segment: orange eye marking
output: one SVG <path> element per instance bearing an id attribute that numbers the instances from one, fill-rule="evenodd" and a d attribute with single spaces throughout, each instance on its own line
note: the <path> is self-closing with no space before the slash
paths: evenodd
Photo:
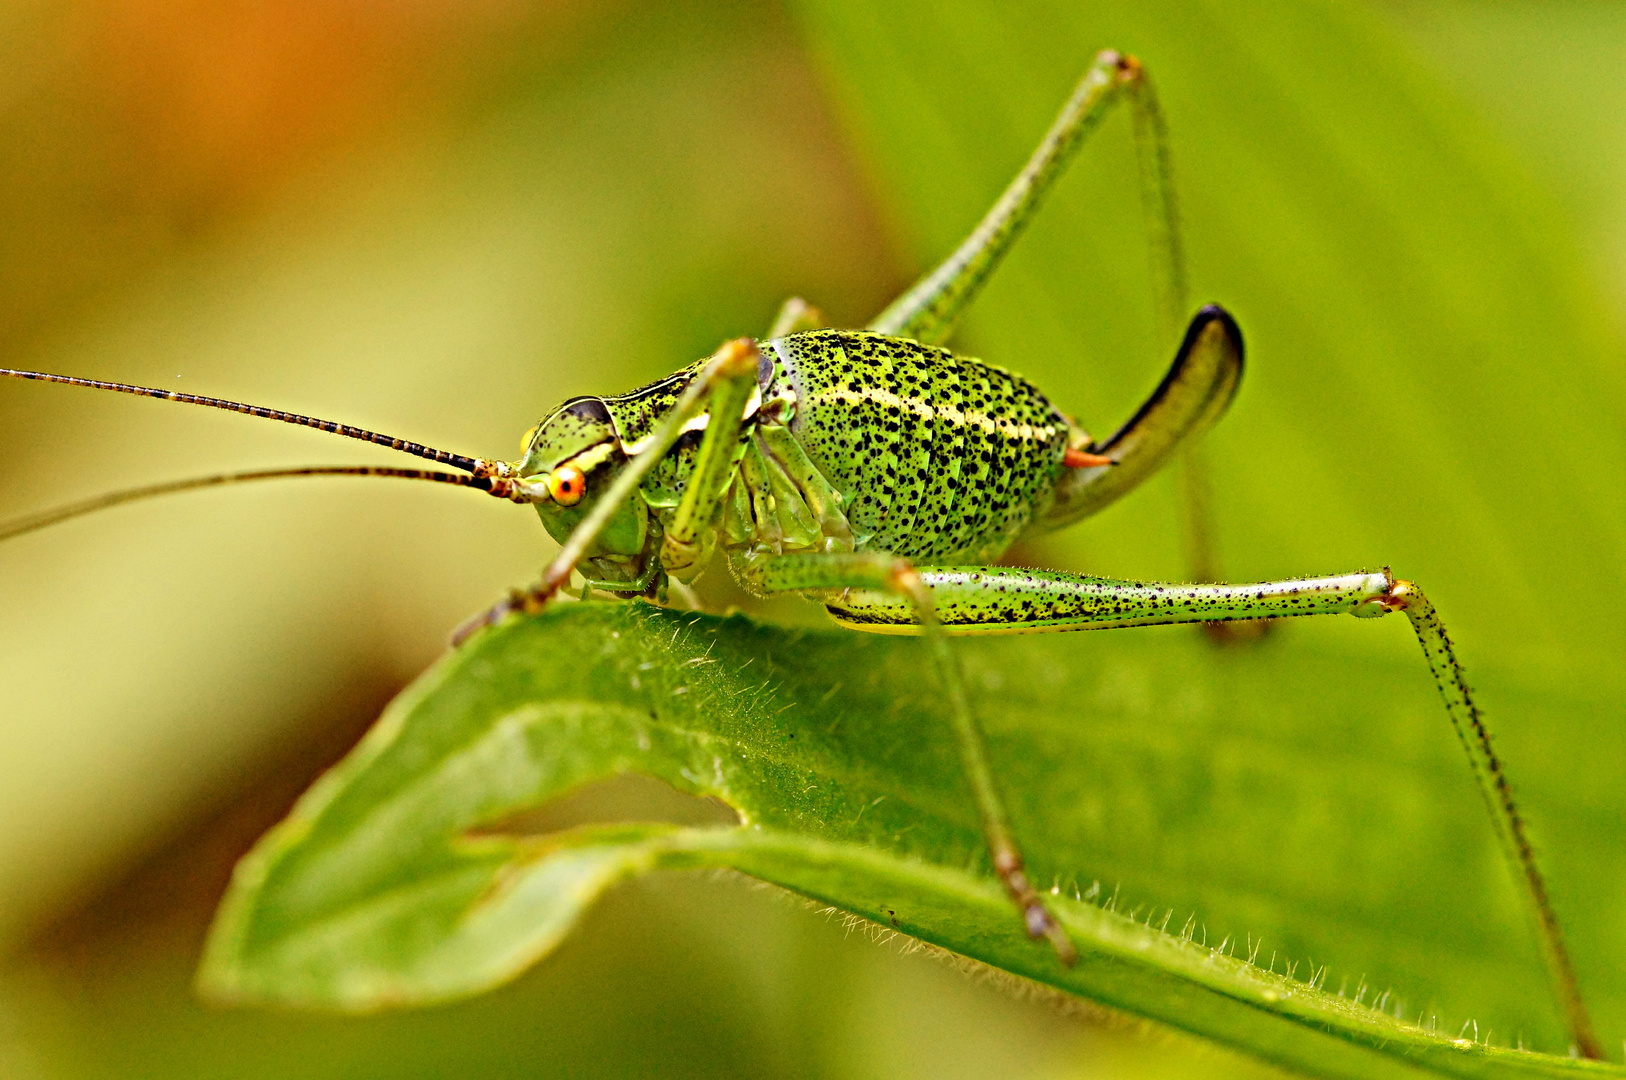
<path id="1" fill-rule="evenodd" d="M 581 500 L 586 490 L 586 477 L 580 469 L 572 465 L 561 465 L 548 476 L 548 487 L 550 496 L 555 503 L 562 506 L 573 506 Z"/>

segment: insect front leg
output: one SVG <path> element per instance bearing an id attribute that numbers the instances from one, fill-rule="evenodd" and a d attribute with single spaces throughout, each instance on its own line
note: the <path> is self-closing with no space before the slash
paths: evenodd
<path id="1" fill-rule="evenodd" d="M 965 774 L 970 784 L 993 866 L 1007 892 L 1020 911 L 1030 937 L 1047 937 L 1061 962 L 1069 966 L 1076 961 L 1076 949 L 1046 907 L 1024 871 L 1024 861 L 1011 830 L 987 755 L 985 737 L 969 706 L 960 669 L 938 621 L 932 592 L 924 583 L 922 576 L 906 559 L 876 552 L 758 556 L 740 570 L 761 593 L 800 592 L 821 595 L 849 589 L 866 589 L 882 594 L 911 611 L 912 626 L 925 632 L 947 700 Z"/>
<path id="2" fill-rule="evenodd" d="M 575 568 L 617 512 L 634 495 L 642 481 L 677 441 L 687 424 L 710 405 L 714 415 L 737 415 L 748 398 L 762 357 L 754 341 L 744 337 L 724 344 L 701 368 L 643 446 L 634 455 L 563 544 L 558 554 L 545 568 L 540 582 L 528 588 L 514 590 L 509 596 L 485 612 L 464 622 L 452 633 L 452 644 L 457 646 L 482 627 L 498 622 L 513 613 L 538 613 L 568 583 Z M 702 443 L 702 454 L 715 437 L 711 433 Z M 691 518 L 698 509 L 687 495 Z M 738 421 L 732 425 L 737 439 Z"/>
<path id="3" fill-rule="evenodd" d="M 1542 943 L 1559 1006 L 1567 1018 L 1574 1043 L 1585 1057 L 1601 1056 L 1556 915 L 1501 762 L 1437 610 L 1414 583 L 1394 578 L 1388 571 L 1239 585 L 1139 583 L 1078 576 L 1052 571 L 996 567 L 926 567 L 915 572 L 922 590 L 932 597 L 927 635 L 1062 631 L 1194 622 L 1217 622 L 1342 613 L 1368 618 L 1402 610 L 1410 621 L 1435 680 L 1449 720 L 1465 750 L 1512 873 L 1521 884 L 1536 933 Z M 824 598 L 835 620 L 854 629 L 894 633 L 920 633 L 919 604 L 891 589 L 867 587 Z"/>
<path id="4" fill-rule="evenodd" d="M 663 539 L 659 557 L 661 566 L 683 582 L 691 579 L 693 569 L 704 562 L 710 553 L 703 541 L 718 518 L 741 455 L 741 436 L 744 414 L 758 388 L 757 379 L 761 355 L 753 343 L 748 353 L 743 352 L 720 368 L 708 410 L 708 418 L 692 474 Z"/>

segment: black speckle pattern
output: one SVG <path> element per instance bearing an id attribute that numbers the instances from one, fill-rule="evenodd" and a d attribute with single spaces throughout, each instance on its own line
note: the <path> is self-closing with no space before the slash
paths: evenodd
<path id="1" fill-rule="evenodd" d="M 949 631 L 1006 633 L 1053 628 L 1100 628 L 1188 622 L 1216 622 L 1354 612 L 1387 593 L 1390 580 L 1386 573 L 1359 573 L 1335 577 L 1240 585 L 1181 585 L 1140 583 L 1021 568 L 967 566 L 928 569 L 921 575 L 932 589 L 939 619 Z M 872 629 L 915 626 L 919 617 L 906 597 L 868 591 L 850 602 L 833 602 L 826 606 L 844 624 Z"/>
<path id="2" fill-rule="evenodd" d="M 603 407 L 612 420 L 623 447 L 635 447 L 651 435 L 675 404 L 704 364 L 703 360 L 687 368 L 626 394 L 602 398 Z"/>
<path id="3" fill-rule="evenodd" d="M 884 550 L 924 564 L 993 560 L 1050 501 L 1067 437 L 1067 421 L 1031 383 L 998 367 L 906 339 L 859 331 L 821 330 L 786 336 L 767 344 L 777 355 L 776 371 L 791 379 L 797 403 L 791 430 L 821 472 L 843 493 L 857 549 Z"/>

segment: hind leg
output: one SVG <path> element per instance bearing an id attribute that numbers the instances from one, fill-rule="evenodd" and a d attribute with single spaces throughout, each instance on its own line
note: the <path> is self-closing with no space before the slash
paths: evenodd
<path id="1" fill-rule="evenodd" d="M 1118 581 L 1046 571 L 991 567 L 925 567 L 915 572 L 919 591 L 928 594 L 932 621 L 924 631 L 940 642 L 945 634 L 1035 632 L 1110 628 L 1188 622 L 1223 622 L 1342 613 L 1370 618 L 1401 610 L 1407 615 L 1438 687 L 1447 717 L 1464 748 L 1513 876 L 1519 882 L 1546 958 L 1555 993 L 1579 1052 L 1591 1058 L 1600 1054 L 1558 920 L 1502 764 L 1437 611 L 1414 583 L 1393 578 L 1389 571 L 1239 585 L 1183 585 Z M 854 581 L 818 595 L 838 622 L 855 629 L 895 633 L 920 633 L 925 601 Z M 798 570 L 787 564 L 776 571 L 793 580 Z"/>
<path id="2" fill-rule="evenodd" d="M 1120 99 L 1128 102 L 1132 119 L 1161 338 L 1168 348 L 1180 340 L 1188 316 L 1185 259 L 1165 121 L 1147 73 L 1137 60 L 1108 49 L 1099 54 L 1027 163 L 979 224 L 954 252 L 871 322 L 870 329 L 934 344 L 943 342 L 1040 207 L 1048 191 L 1093 130 Z M 1222 577 L 1211 505 L 1209 474 L 1200 441 L 1194 438 L 1178 453 L 1187 563 L 1194 581 L 1215 581 Z M 1208 627 L 1214 636 L 1228 640 L 1258 636 L 1260 624 Z"/>

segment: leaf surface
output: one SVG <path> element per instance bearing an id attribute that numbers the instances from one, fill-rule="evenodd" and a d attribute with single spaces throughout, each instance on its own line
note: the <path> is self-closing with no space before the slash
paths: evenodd
<path id="1" fill-rule="evenodd" d="M 1337 974 L 1308 959 L 1250 966 L 1248 938 L 1086 877 L 1107 849 L 1132 850 L 1149 828 L 1171 835 L 1170 846 L 1207 845 L 1215 833 L 1246 829 L 1250 816 L 1222 820 L 1242 803 L 1288 805 L 1244 753 L 1216 762 L 1206 741 L 1246 683 L 1211 677 L 1193 694 L 1177 670 L 1208 674 L 1230 663 L 1196 640 L 1164 632 L 964 643 L 974 694 L 1038 880 L 1056 882 L 1055 907 L 1084 954 L 1070 971 L 1022 933 L 1019 919 L 987 872 L 977 825 L 916 641 L 765 627 L 748 620 L 662 612 L 640 604 L 577 603 L 487 632 L 431 670 L 397 700 L 370 734 L 240 866 L 213 933 L 201 980 L 216 997 L 355 1010 L 457 999 L 509 978 L 549 951 L 607 886 L 660 868 L 731 867 L 1020 975 L 1330 1076 L 1392 1076 L 1423 1068 L 1449 1075 L 1517 1076 L 1599 1071 L 1599 1066 L 1484 1046 L 1433 1025 L 1373 986 L 1337 995 Z M 517 814 L 629 771 L 726 803 L 739 825 L 606 824 L 533 832 Z M 1404 826 L 1409 804 L 1443 781 L 1466 812 L 1431 824 L 1497 871 L 1492 843 L 1462 776 L 1400 774 L 1386 792 L 1399 861 L 1422 831 Z M 1317 786 L 1340 782 L 1313 759 L 1342 726 L 1360 722 L 1358 707 L 1323 719 L 1322 736 L 1294 748 Z M 1282 685 L 1267 706 L 1291 712 L 1304 686 Z M 1344 664 L 1334 658 L 1304 658 L 1305 683 Z M 1448 752 L 1437 764 L 1448 775 L 1461 767 Z"/>

